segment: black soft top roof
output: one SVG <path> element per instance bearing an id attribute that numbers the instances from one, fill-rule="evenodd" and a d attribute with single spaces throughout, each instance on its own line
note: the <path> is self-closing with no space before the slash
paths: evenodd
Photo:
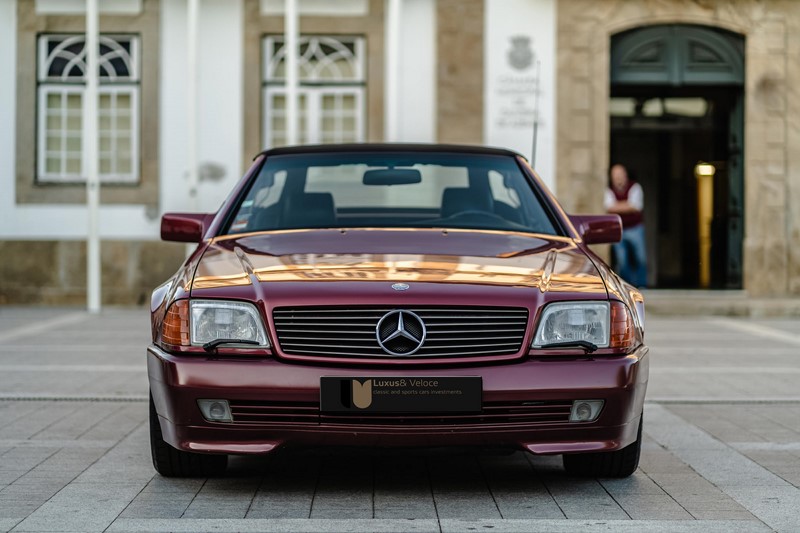
<path id="1" fill-rule="evenodd" d="M 507 149 L 471 145 L 440 144 L 400 143 L 354 143 L 352 144 L 332 144 L 296 146 L 275 148 L 261 152 L 257 155 L 271 156 L 276 155 L 293 155 L 331 153 L 375 152 L 406 152 L 479 154 L 490 155 L 516 156 L 525 157 L 518 153 Z"/>

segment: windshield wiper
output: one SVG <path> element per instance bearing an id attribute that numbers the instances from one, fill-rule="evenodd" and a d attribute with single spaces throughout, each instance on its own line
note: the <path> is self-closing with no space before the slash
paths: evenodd
<path id="1" fill-rule="evenodd" d="M 225 344 L 242 344 L 249 345 L 260 346 L 259 342 L 254 340 L 238 339 L 216 339 L 202 345 L 203 349 L 208 352 L 212 352 L 216 350 L 218 346 Z"/>
<path id="2" fill-rule="evenodd" d="M 571 348 L 580 348 L 584 349 L 586 353 L 591 353 L 597 350 L 598 346 L 588 341 L 584 340 L 576 340 L 578 341 L 573 341 L 554 343 L 543 345 L 538 348 L 543 349 Z"/>

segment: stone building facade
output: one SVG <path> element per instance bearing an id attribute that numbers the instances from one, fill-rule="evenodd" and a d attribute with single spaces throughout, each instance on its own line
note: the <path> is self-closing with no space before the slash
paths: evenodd
<path id="1" fill-rule="evenodd" d="M 634 1 L 618 0 L 569 0 L 558 2 L 558 159 L 560 163 L 557 177 L 558 191 L 571 190 L 573 194 L 559 194 L 568 210 L 583 212 L 600 210 L 599 198 L 591 192 L 604 184 L 602 170 L 609 166 L 609 62 L 611 36 L 628 30 L 653 25 L 688 24 L 724 29 L 744 37 L 745 84 L 744 89 L 744 195 L 743 287 L 750 295 L 800 295 L 800 126 L 800 3 L 791 1 L 709 0 Z"/>
<path id="2" fill-rule="evenodd" d="M 710 111 L 726 104 L 730 86 L 669 87 L 663 84 L 613 88 L 611 61 L 617 37 L 650 28 L 693 28 L 721 35 L 742 46 L 741 108 L 731 104 L 730 113 L 741 110 L 741 139 L 718 166 L 733 177 L 733 158 L 741 159 L 741 235 L 729 232 L 728 255 L 742 258 L 734 276 L 718 288 L 740 288 L 755 296 L 800 295 L 800 72 L 800 1 L 780 0 L 402 0 L 398 99 L 401 121 L 394 138 L 403 141 L 502 145 L 534 158 L 536 168 L 570 213 L 601 212 L 602 193 L 620 125 L 643 119 L 655 139 L 659 128 L 673 132 L 673 145 L 693 142 L 665 122 L 708 125 L 711 144 L 723 144 L 718 124 L 707 117 L 643 116 L 619 117 L 615 106 L 626 101 L 696 104 L 701 99 Z M 44 70 L 50 39 L 62 43 L 82 30 L 81 0 L 0 0 L 0 78 L 15 82 L 0 85 L 0 258 L 0 303 L 82 304 L 85 300 L 85 217 L 82 179 L 69 171 L 67 117 L 61 130 L 50 132 L 46 117 L 53 101 L 68 118 L 70 89 L 60 89 L 63 98 L 47 100 L 52 80 Z M 137 59 L 138 71 L 129 78 L 137 108 L 121 108 L 113 95 L 110 114 L 136 118 L 129 131 L 118 118 L 115 140 L 132 138 L 137 175 L 104 183 L 101 214 L 103 302 L 134 305 L 146 302 L 151 289 L 173 272 L 186 253 L 182 245 L 158 242 L 158 221 L 163 212 L 188 210 L 186 190 L 186 0 L 101 0 L 100 32 Z M 280 137 L 281 87 L 279 55 L 283 22 L 280 0 L 200 0 L 198 147 L 202 165 L 199 210 L 214 211 L 256 153 Z M 332 46 L 349 55 L 355 72 L 326 92 L 325 77 L 309 80 L 305 102 L 318 127 L 309 128 L 310 142 L 387 140 L 387 0 L 301 0 L 300 34 L 308 48 Z M 673 243 L 658 233 L 668 227 L 666 213 L 694 206 L 658 197 L 660 185 L 651 178 L 648 200 L 663 213 L 648 221 L 652 261 L 656 288 L 672 268 L 662 257 Z M 54 139 L 63 139 L 62 150 L 53 154 L 42 148 Z M 692 231 L 684 222 L 669 238 L 679 239 Z M 673 283 L 696 286 L 691 274 L 683 273 Z M 335 113 L 339 131 L 332 131 L 323 121 Z M 531 129 L 535 123 L 539 135 L 535 153 L 531 146 Z M 681 267 L 691 270 L 693 257 L 689 249 Z M 112 163 L 126 169 L 127 159 Z"/>

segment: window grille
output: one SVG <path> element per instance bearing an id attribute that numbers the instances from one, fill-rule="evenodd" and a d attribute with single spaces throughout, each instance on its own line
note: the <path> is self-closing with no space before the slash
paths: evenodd
<path id="1" fill-rule="evenodd" d="M 77 182 L 85 180 L 82 162 L 82 111 L 85 89 L 86 55 L 84 35 L 48 34 L 39 37 L 38 45 L 37 94 L 38 123 L 37 144 L 37 182 Z M 99 41 L 99 99 L 98 103 L 99 169 L 101 181 L 113 183 L 136 183 L 139 178 L 139 38 L 132 35 L 101 35 Z"/>
<path id="2" fill-rule="evenodd" d="M 298 40 L 299 47 L 298 142 L 304 144 L 351 142 L 363 142 L 365 135 L 364 129 L 365 67 L 365 43 L 363 38 L 350 36 L 301 36 Z M 263 87 L 264 109 L 264 138 L 267 149 L 287 144 L 285 73 L 285 50 L 283 37 L 271 36 L 264 39 L 264 74 Z"/>

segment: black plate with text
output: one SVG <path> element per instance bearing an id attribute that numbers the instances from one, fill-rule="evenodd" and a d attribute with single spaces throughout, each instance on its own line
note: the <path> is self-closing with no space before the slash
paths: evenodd
<path id="1" fill-rule="evenodd" d="M 477 376 L 441 377 L 349 377 L 327 376 L 320 379 L 320 411 L 325 412 L 369 412 L 373 413 L 390 412 L 416 413 L 435 412 L 480 412 L 482 397 L 482 378 Z"/>

